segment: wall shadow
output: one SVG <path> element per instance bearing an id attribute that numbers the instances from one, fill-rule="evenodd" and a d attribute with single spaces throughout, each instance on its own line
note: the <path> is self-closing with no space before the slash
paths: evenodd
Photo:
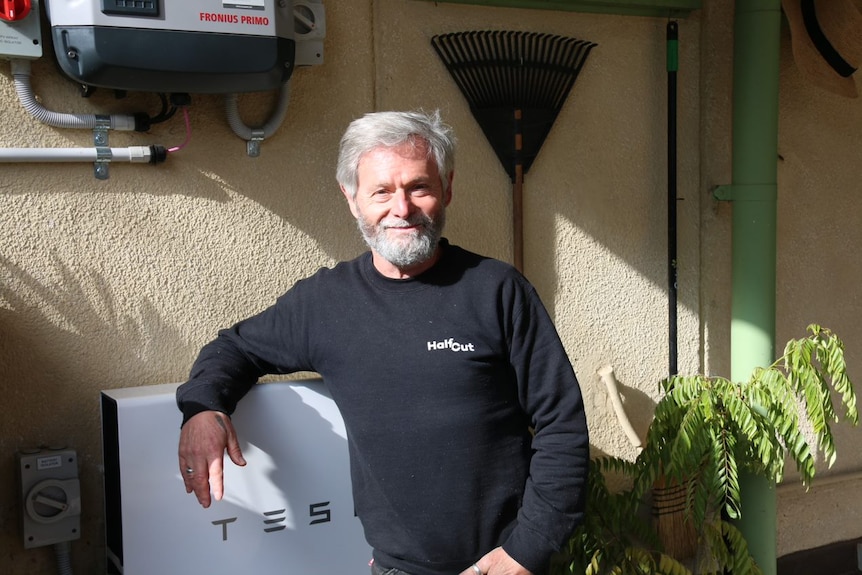
<path id="1" fill-rule="evenodd" d="M 74 547 L 102 548 L 104 539 L 99 402 L 99 390 L 164 382 L 178 377 L 167 368 L 178 360 L 162 361 L 166 356 L 190 358 L 195 350 L 146 298 L 137 298 L 134 310 L 124 308 L 105 278 L 93 271 L 78 275 L 55 255 L 53 263 L 58 280 L 49 282 L 0 255 L 0 274 L 5 278 L 0 287 L 0 368 L 3 374 L 4 401 L 0 413 L 0 450 L 8 455 L 33 446 L 66 446 L 77 451 L 83 503 L 82 538 Z M 33 554 L 24 550 L 10 521 L 10 528 L 0 531 L 0 552 L 15 565 L 32 561 Z M 14 457 L 0 458 L 0 490 L 8 494 L 16 493 Z M 91 573 L 104 572 L 103 553 L 75 553 L 76 569 Z M 17 518 L 19 502 L 11 496 L 3 505 L 5 517 Z"/>

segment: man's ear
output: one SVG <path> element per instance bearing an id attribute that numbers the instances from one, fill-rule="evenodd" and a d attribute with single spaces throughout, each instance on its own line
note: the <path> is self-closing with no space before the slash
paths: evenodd
<path id="1" fill-rule="evenodd" d="M 356 208 L 355 201 L 350 192 L 342 185 L 339 185 L 340 189 L 342 193 L 347 201 L 350 210 L 352 214 L 355 218 L 360 217 Z"/>
<path id="2" fill-rule="evenodd" d="M 452 184 L 454 177 L 454 170 L 448 174 L 447 178 L 447 182 L 446 191 L 444 194 L 443 202 L 444 200 L 444 204 L 447 208 L 452 199 Z"/>

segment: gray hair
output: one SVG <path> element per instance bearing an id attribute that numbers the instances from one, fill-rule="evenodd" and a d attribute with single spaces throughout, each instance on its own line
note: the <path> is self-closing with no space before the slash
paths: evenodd
<path id="1" fill-rule="evenodd" d="M 336 172 L 336 180 L 354 199 L 358 188 L 358 166 L 363 155 L 379 147 L 393 148 L 409 142 L 414 145 L 427 144 L 428 155 L 433 158 L 437 166 L 445 192 L 448 188 L 448 177 L 454 168 L 455 137 L 451 128 L 442 121 L 438 110 L 429 114 L 421 111 L 409 112 L 389 112 L 370 113 L 351 122 L 341 140 Z"/>

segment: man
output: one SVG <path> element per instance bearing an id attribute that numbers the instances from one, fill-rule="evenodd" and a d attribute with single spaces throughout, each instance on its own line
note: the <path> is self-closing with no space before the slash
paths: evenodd
<path id="1" fill-rule="evenodd" d="M 223 452 L 237 465 L 245 465 L 229 416 L 236 404 L 262 374 L 313 371 L 324 377 L 347 428 L 355 509 L 373 551 L 372 573 L 379 575 L 540 575 L 582 517 L 588 465 L 588 433 L 578 382 L 553 325 L 532 286 L 509 265 L 468 252 L 441 238 L 446 209 L 452 198 L 454 137 L 436 114 L 387 112 L 370 114 L 351 123 L 341 141 L 336 179 L 371 251 L 299 282 L 270 308 L 225 330 L 201 350 L 188 382 L 179 388 L 176 399 L 184 415 L 178 459 L 187 489 L 205 507 L 223 495 Z"/>

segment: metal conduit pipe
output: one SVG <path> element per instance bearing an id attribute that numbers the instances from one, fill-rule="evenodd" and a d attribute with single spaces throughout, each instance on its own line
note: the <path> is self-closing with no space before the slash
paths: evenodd
<path id="1" fill-rule="evenodd" d="M 11 64 L 11 69 L 16 92 L 22 105 L 31 116 L 43 123 L 57 128 L 74 128 L 93 129 L 103 121 L 109 129 L 131 131 L 136 129 L 136 121 L 134 116 L 128 115 L 118 115 L 102 116 L 91 114 L 82 114 L 60 113 L 47 110 L 35 99 L 30 82 L 31 72 L 30 60 L 12 59 Z"/>

